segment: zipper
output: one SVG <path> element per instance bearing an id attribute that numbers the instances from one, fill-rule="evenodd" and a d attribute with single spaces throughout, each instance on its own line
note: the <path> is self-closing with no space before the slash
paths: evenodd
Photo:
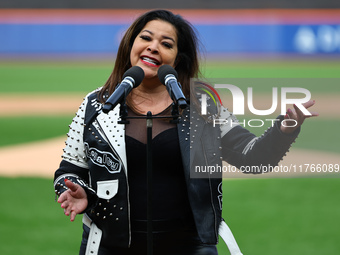
<path id="1" fill-rule="evenodd" d="M 216 228 L 217 222 L 216 217 L 217 219 L 216 212 L 213 201 L 212 194 L 211 178 L 209 174 L 209 179 L 210 195 L 210 201 L 214 214 L 214 227 L 215 237 L 218 243 L 218 232 Z M 206 152 L 204 145 L 204 144 L 202 141 L 203 153 L 205 160 L 206 164 L 206 166 L 208 162 Z"/>

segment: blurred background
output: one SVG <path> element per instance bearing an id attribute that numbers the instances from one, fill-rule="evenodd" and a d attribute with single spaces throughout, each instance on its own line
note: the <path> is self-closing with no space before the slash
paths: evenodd
<path id="1" fill-rule="evenodd" d="M 0 19 L 2 40 L 0 46 L 0 53 L 5 54 L 115 54 L 122 34 L 134 18 L 147 9 L 163 8 L 178 9 L 177 12 L 194 24 L 200 34 L 207 53 L 219 55 L 224 53 L 281 54 L 340 54 L 339 10 L 335 9 L 339 3 L 330 0 L 324 1 L 317 0 L 300 2 L 283 0 L 271 1 L 222 1 L 218 0 L 208 1 L 160 1 L 122 1 L 118 3 L 111 1 L 59 1 L 55 2 L 37 1 L 2 1 L 0 5 L 1 11 Z"/>
<path id="2" fill-rule="evenodd" d="M 81 215 L 72 224 L 54 200 L 53 175 L 58 166 L 68 127 L 84 96 L 91 91 L 103 85 L 113 69 L 116 51 L 123 33 L 135 18 L 147 10 L 161 8 L 169 9 L 190 21 L 197 30 L 202 44 L 202 73 L 208 78 L 222 78 L 236 85 L 242 80 L 244 87 L 254 87 L 254 101 L 257 107 L 269 108 L 272 87 L 302 87 L 308 89 L 316 101 L 314 110 L 320 113 L 320 117 L 307 120 L 297 141 L 281 164 L 302 166 L 304 171 L 307 165 L 322 166 L 319 170 L 289 174 L 285 173 L 257 177 L 235 178 L 225 175 L 224 185 L 223 216 L 233 231 L 244 254 L 300 254 L 338 254 L 340 247 L 338 240 L 340 223 L 339 187 L 340 136 L 338 131 L 340 123 L 339 105 L 340 85 L 340 2 L 333 0 L 293 1 L 289 0 L 257 1 L 242 0 L 234 1 L 211 0 L 165 1 L 88 1 L 0 0 L 0 202 L 0 253 L 8 255 L 25 254 L 77 254 L 81 238 Z M 221 243 L 218 248 L 221 254 L 229 254 L 225 245 Z M 250 129 L 259 136 L 267 127 Z M 231 102 L 225 99 L 225 106 L 231 107 Z M 239 118 L 256 118 L 248 114 Z"/>

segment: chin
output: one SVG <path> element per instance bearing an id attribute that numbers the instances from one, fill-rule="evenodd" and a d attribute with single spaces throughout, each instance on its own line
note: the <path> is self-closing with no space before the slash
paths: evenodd
<path id="1" fill-rule="evenodd" d="M 148 79 L 155 77 L 155 76 L 158 77 L 157 73 L 158 69 L 159 68 L 152 70 L 151 70 L 148 68 L 143 68 L 142 66 L 142 68 L 144 71 L 145 76 L 143 77 L 148 78 L 150 78 Z"/>

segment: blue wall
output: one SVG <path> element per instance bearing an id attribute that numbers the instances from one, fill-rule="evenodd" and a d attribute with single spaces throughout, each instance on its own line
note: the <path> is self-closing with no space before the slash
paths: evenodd
<path id="1" fill-rule="evenodd" d="M 0 33 L 1 37 L 0 44 L 0 53 L 93 53 L 112 52 L 118 50 L 119 36 L 126 27 L 122 25 L 51 25 L 29 24 L 9 24 L 11 25 L 2 24 L 0 27 Z"/>
<path id="2" fill-rule="evenodd" d="M 325 54 L 340 53 L 340 24 L 320 25 L 227 25 L 218 24 L 210 25 L 195 25 L 199 33 L 204 46 L 207 53 L 243 53 L 247 52 L 258 53 L 297 53 L 306 54 L 321 53 Z M 108 25 L 98 24 L 94 25 L 78 24 L 0 24 L 0 53 L 48 53 L 112 53 L 117 51 L 120 39 L 124 31 L 128 25 L 120 25 L 112 24 Z"/>

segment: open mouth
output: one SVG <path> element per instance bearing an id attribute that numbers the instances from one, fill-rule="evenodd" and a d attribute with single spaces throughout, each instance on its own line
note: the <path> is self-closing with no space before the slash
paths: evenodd
<path id="1" fill-rule="evenodd" d="M 142 58 L 141 56 L 142 61 L 143 61 L 152 65 L 158 66 L 159 64 L 160 66 L 160 62 L 154 59 L 147 57 L 143 56 Z"/>

